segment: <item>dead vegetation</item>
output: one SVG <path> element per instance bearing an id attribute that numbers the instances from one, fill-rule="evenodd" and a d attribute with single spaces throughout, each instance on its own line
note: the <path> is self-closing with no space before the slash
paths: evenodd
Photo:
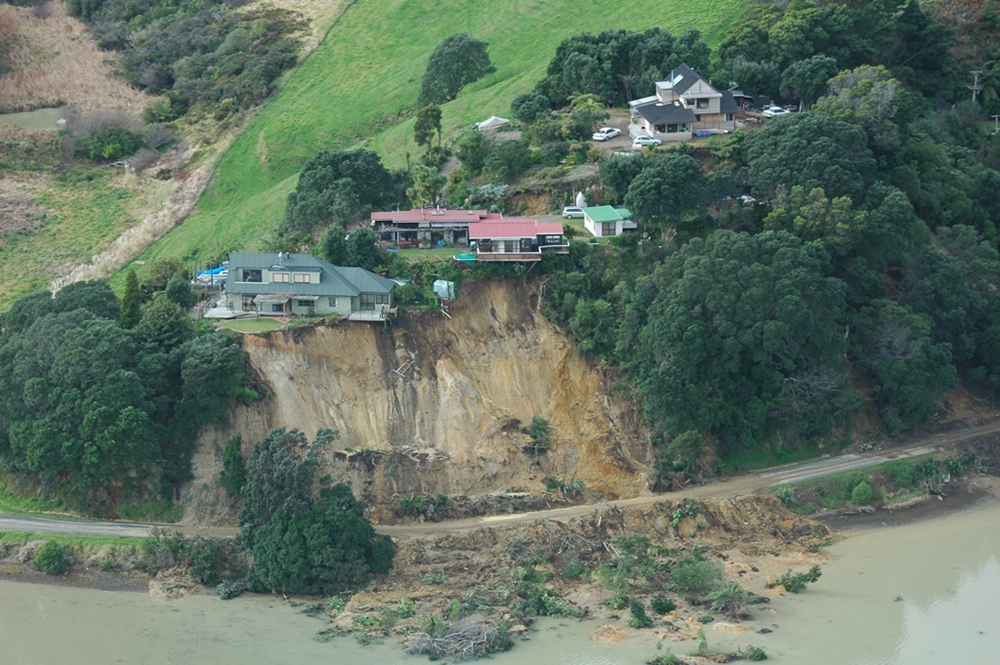
<path id="1" fill-rule="evenodd" d="M 7 25 L 18 34 L 5 59 L 11 71 L 0 77 L 0 111 L 11 112 L 70 104 L 83 111 L 104 110 L 121 110 L 137 118 L 146 106 L 156 99 L 134 89 L 114 74 L 116 53 L 100 51 L 82 21 L 67 16 L 64 3 L 51 0 L 40 13 L 29 7 L 0 6 L 0 26 Z"/>
<path id="2" fill-rule="evenodd" d="M 46 218 L 52 215 L 52 211 L 35 204 L 33 195 L 19 183 L 9 178 L 0 176 L 0 238 L 10 233 L 27 232 L 40 227 L 44 222 Z"/>

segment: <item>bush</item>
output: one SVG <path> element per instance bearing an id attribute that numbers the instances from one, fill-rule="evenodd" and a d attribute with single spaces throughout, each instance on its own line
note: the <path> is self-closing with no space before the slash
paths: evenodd
<path id="1" fill-rule="evenodd" d="M 237 496 L 241 495 L 246 478 L 246 466 L 241 450 L 242 439 L 240 434 L 236 434 L 227 441 L 223 453 L 223 460 L 224 468 L 220 475 L 220 483 L 230 496 Z"/>
<path id="2" fill-rule="evenodd" d="M 738 654 L 742 654 L 748 661 L 752 661 L 754 662 L 766 660 L 767 656 L 765 652 L 762 648 L 751 645 L 747 645 L 746 649 L 738 651 Z"/>
<path id="3" fill-rule="evenodd" d="M 666 654 L 645 660 L 646 665 L 685 665 L 685 661 L 674 655 L 670 649 L 667 649 Z"/>
<path id="4" fill-rule="evenodd" d="M 799 593 L 805 590 L 807 584 L 816 582 L 821 576 L 821 570 L 819 565 L 814 565 L 805 573 L 800 573 L 796 574 L 789 570 L 779 579 L 779 583 L 788 591 L 792 593 Z"/>
<path id="5" fill-rule="evenodd" d="M 662 595 L 656 595 L 651 599 L 650 604 L 651 609 L 656 613 L 660 615 L 664 615 L 668 614 L 676 609 L 676 604 L 670 599 Z"/>
<path id="6" fill-rule="evenodd" d="M 673 566 L 670 573 L 675 588 L 682 593 L 704 594 L 709 592 L 721 582 L 723 575 L 723 567 L 721 562 L 705 560 L 698 553 L 694 553 L 680 560 Z"/>
<path id="7" fill-rule="evenodd" d="M 66 571 L 69 567 L 69 563 L 61 546 L 55 540 L 49 540 L 40 547 L 37 550 L 32 561 L 32 566 L 46 574 L 53 575 L 60 574 Z"/>
<path id="8" fill-rule="evenodd" d="M 560 575 L 565 579 L 574 580 L 580 578 L 586 569 L 582 565 L 577 557 L 574 557 Z"/>
<path id="9" fill-rule="evenodd" d="M 886 463 L 883 467 L 883 471 L 888 479 L 897 487 L 908 487 L 913 485 L 917 479 L 915 470 L 912 460 L 904 459 Z"/>
<path id="10" fill-rule="evenodd" d="M 629 623 L 630 627 L 639 629 L 651 626 L 653 622 L 648 616 L 642 603 L 638 600 L 632 599 L 629 604 L 629 609 L 631 616 Z"/>
<path id="11" fill-rule="evenodd" d="M 851 494 L 851 502 L 856 505 L 869 505 L 875 500 L 875 493 L 871 484 L 866 479 L 854 487 Z"/>

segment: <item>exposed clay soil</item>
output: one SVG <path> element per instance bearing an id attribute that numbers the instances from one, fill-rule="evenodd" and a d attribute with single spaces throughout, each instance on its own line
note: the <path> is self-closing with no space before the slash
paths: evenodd
<path id="1" fill-rule="evenodd" d="M 298 428 L 312 438 L 320 427 L 339 431 L 341 437 L 326 451 L 320 475 L 329 474 L 334 482 L 345 482 L 370 506 L 378 523 L 393 523 L 393 508 L 405 494 L 446 494 L 450 496 L 544 494 L 546 477 L 583 480 L 589 501 L 646 495 L 652 455 L 638 406 L 612 391 L 617 376 L 578 354 L 574 345 L 539 312 L 539 281 L 523 281 L 482 281 L 463 285 L 448 318 L 437 311 L 399 313 L 387 326 L 343 321 L 243 337 L 243 347 L 260 379 L 259 392 L 268 396 L 232 413 L 230 428 L 203 434 L 193 464 L 195 477 L 183 494 L 190 509 L 185 522 L 224 524 L 233 520 L 218 487 L 222 445 L 234 433 L 242 434 L 245 455 L 275 427 Z M 519 429 L 535 416 L 545 417 L 552 425 L 552 448 L 536 457 L 521 448 L 531 439 Z"/>

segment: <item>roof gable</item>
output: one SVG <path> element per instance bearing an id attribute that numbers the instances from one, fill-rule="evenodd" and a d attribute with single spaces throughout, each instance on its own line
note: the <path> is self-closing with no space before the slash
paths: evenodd
<path id="1" fill-rule="evenodd" d="M 694 112 L 680 103 L 675 101 L 668 103 L 656 102 L 635 107 L 635 111 L 652 124 L 675 123 L 693 122 L 696 120 Z"/>
<path id="2" fill-rule="evenodd" d="M 665 89 L 672 89 L 677 95 L 681 95 L 698 82 L 701 81 L 708 84 L 708 81 L 684 62 L 673 69 L 671 73 L 671 78 L 657 83 L 658 86 Z"/>

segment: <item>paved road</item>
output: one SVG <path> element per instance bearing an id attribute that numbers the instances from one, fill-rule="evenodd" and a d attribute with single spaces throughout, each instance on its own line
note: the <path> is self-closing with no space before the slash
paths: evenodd
<path id="1" fill-rule="evenodd" d="M 737 496 L 788 483 L 809 480 L 932 452 L 949 445 L 987 434 L 1000 432 L 1000 419 L 985 425 L 932 436 L 892 450 L 843 455 L 736 477 L 726 481 L 691 487 L 680 491 L 613 501 L 596 505 L 591 504 L 509 515 L 490 516 L 404 526 L 376 525 L 376 531 L 387 535 L 416 537 L 448 532 L 468 531 L 484 527 L 534 521 L 540 519 L 564 520 L 590 513 L 607 505 L 619 507 L 649 504 L 666 499 L 703 498 L 721 496 Z M 111 522 L 94 522 L 0 515 L 0 531 L 30 531 L 40 533 L 138 537 L 148 536 L 152 525 Z M 181 531 L 189 535 L 233 536 L 237 530 L 231 527 L 189 527 L 163 524 L 168 529 Z"/>

